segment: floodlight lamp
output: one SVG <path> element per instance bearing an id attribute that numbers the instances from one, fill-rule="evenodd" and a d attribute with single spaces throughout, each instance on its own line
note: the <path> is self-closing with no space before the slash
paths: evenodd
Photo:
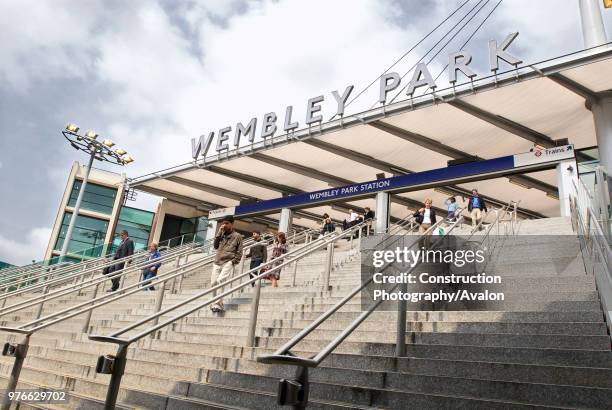
<path id="1" fill-rule="evenodd" d="M 91 139 L 95 139 L 94 140 L 98 137 L 98 134 L 94 131 L 90 130 L 85 133 L 85 136 Z"/>
<path id="2" fill-rule="evenodd" d="M 107 146 L 109 148 L 115 145 L 115 143 L 113 141 L 109 139 L 105 139 L 103 142 L 103 145 Z"/>
<path id="3" fill-rule="evenodd" d="M 66 130 L 70 132 L 75 133 L 79 131 L 79 127 L 75 124 L 71 123 L 66 126 Z"/>
<path id="4" fill-rule="evenodd" d="M 126 164 L 133 162 L 134 160 L 131 156 L 126 154 L 122 158 L 123 163 Z"/>
<path id="5" fill-rule="evenodd" d="M 116 155 L 122 156 L 128 153 L 124 150 L 120 148 L 119 148 L 114 151 Z"/>

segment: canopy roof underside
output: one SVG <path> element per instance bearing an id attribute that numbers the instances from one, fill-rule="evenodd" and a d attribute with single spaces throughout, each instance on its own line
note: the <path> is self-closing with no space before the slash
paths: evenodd
<path id="1" fill-rule="evenodd" d="M 243 201 L 266 200 L 288 195 L 373 180 L 381 173 L 390 176 L 445 167 L 448 160 L 469 156 L 487 159 L 528 151 L 536 144 L 548 147 L 554 145 L 554 140 L 565 138 L 578 149 L 597 145 L 592 114 L 585 103 L 598 93 L 612 89 L 612 48 L 608 45 L 602 50 L 578 53 L 572 59 L 565 58 L 528 66 L 493 78 L 487 78 L 467 88 L 435 92 L 410 102 L 405 101 L 352 116 L 330 122 L 292 135 L 275 137 L 272 143 L 235 153 L 223 154 L 133 179 L 129 184 L 134 188 L 205 209 L 234 206 Z M 495 205 L 520 200 L 521 217 L 550 217 L 559 215 L 555 170 L 544 170 L 524 176 L 503 177 L 448 187 L 401 193 L 392 197 L 391 216 L 397 218 L 404 217 L 426 198 L 432 198 L 436 207 L 443 208 L 444 200 L 451 194 L 460 195 L 474 187 Z M 300 210 L 294 217 L 294 224 L 314 228 L 319 215 L 325 212 L 342 221 L 349 206 L 359 209 L 368 206 L 375 210 L 375 198 L 357 200 Z M 279 215 L 267 215 L 275 220 Z"/>

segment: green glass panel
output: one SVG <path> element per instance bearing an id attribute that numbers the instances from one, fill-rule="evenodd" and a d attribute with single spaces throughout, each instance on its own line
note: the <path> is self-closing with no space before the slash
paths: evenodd
<path id="1" fill-rule="evenodd" d="M 117 193 L 117 189 L 102 186 L 90 183 L 88 183 L 81 203 L 81 208 L 110 215 L 112 211 Z M 82 181 L 75 181 L 69 199 L 68 206 L 74 207 L 82 185 Z"/>
<path id="2" fill-rule="evenodd" d="M 86 251 L 84 255 L 97 257 L 101 256 L 102 248 L 104 244 L 109 222 L 104 220 L 81 215 L 78 215 L 70 243 L 68 247 L 68 253 L 78 253 Z M 72 215 L 73 214 L 65 213 L 63 219 L 58 238 L 54 249 L 61 250 L 63 246 L 64 241 Z"/>

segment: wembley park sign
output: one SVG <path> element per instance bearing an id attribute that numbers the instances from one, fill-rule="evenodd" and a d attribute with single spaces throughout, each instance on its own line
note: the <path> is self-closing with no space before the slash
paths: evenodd
<path id="1" fill-rule="evenodd" d="M 288 134 L 300 128 L 300 123 L 293 119 L 293 106 L 287 106 L 282 124 L 278 122 L 279 118 L 275 112 L 270 112 L 263 115 L 260 126 L 258 126 L 258 117 L 252 117 L 248 123 L 238 122 L 235 127 L 229 126 L 220 129 L 217 134 L 215 149 L 217 153 L 230 150 L 230 137 L 233 148 L 238 148 L 244 138 L 250 144 L 254 143 L 257 134 L 262 139 L 272 138 L 279 129 Z M 502 43 L 498 45 L 496 40 L 490 40 L 488 44 L 489 56 L 489 64 L 491 72 L 496 73 L 499 68 L 500 59 L 516 67 L 523 62 L 506 51 L 506 50 L 518 35 L 517 31 L 508 35 Z M 478 75 L 469 67 L 472 57 L 469 52 L 463 50 L 449 54 L 448 61 L 448 73 L 449 83 L 454 86 L 457 81 L 457 75 L 459 71 L 471 80 Z M 412 77 L 406 88 L 406 96 L 412 98 L 418 88 L 427 87 L 435 91 L 437 86 L 426 64 L 418 63 L 415 67 Z M 304 122 L 306 128 L 323 122 L 322 108 L 321 103 L 326 100 L 324 95 L 319 95 L 308 100 L 306 104 L 306 114 Z M 378 103 L 385 105 L 387 101 L 387 95 L 398 88 L 401 84 L 401 76 L 396 72 L 388 72 L 380 77 Z M 196 160 L 201 157 L 206 157 L 211 149 L 216 132 L 212 131 L 207 134 L 191 140 L 192 150 L 192 157 Z M 348 85 L 341 94 L 338 89 L 332 92 L 332 97 L 337 106 L 334 116 L 343 116 L 346 103 L 354 89 L 354 85 Z"/>

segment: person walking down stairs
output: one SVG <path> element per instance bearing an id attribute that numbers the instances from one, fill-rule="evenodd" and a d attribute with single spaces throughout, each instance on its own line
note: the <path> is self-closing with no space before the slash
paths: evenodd
<path id="1" fill-rule="evenodd" d="M 134 254 L 134 244 L 131 238 L 129 238 L 128 230 L 122 230 L 120 233 L 120 237 L 121 241 L 114 255 L 113 260 L 123 259 Z M 103 275 L 108 275 L 121 270 L 125 268 L 126 262 L 119 262 L 104 269 Z M 108 292 L 113 292 L 119 289 L 121 278 L 119 277 L 115 277 L 111 279 L 112 284 L 111 288 L 106 291 Z M 128 261 L 127 264 L 131 264 L 131 261 Z"/>
<path id="2" fill-rule="evenodd" d="M 252 233 L 254 245 L 252 245 L 246 257 L 251 259 L 250 264 L 250 270 L 258 267 L 263 263 L 267 261 L 267 245 L 261 242 L 261 236 L 260 232 L 256 231 Z M 249 274 L 251 279 L 259 275 L 258 270 Z M 253 288 L 255 285 L 255 281 L 251 285 Z"/>
<path id="3" fill-rule="evenodd" d="M 215 286 L 222 283 L 233 274 L 234 268 L 241 260 L 243 250 L 242 235 L 234 231 L 233 227 L 234 219 L 232 215 L 223 217 L 218 233 L 214 240 L 213 246 L 216 251 L 211 276 L 211 286 Z M 224 310 L 223 302 L 220 298 L 218 301 L 212 304 L 210 308 L 214 312 L 220 312 Z"/>
<path id="4" fill-rule="evenodd" d="M 161 262 L 158 262 L 153 265 L 145 267 L 143 270 L 143 280 L 142 287 L 146 290 L 154 291 L 155 289 L 153 285 L 147 286 L 151 283 L 152 279 L 156 277 L 158 271 L 161 266 Z M 150 253 L 148 257 L 147 256 L 147 261 L 152 261 L 161 259 L 161 254 L 158 249 L 158 245 L 156 243 L 152 243 L 149 248 Z"/>
<path id="5" fill-rule="evenodd" d="M 288 247 L 286 239 L 286 236 L 284 232 L 279 232 L 276 237 L 272 253 L 272 260 L 275 260 L 268 269 L 271 269 L 282 264 L 283 260 L 282 255 L 288 252 Z M 266 279 L 270 279 L 272 283 L 272 287 L 278 287 L 278 281 L 280 278 L 280 269 L 277 270 L 272 272 L 266 276 Z"/>
<path id="6" fill-rule="evenodd" d="M 472 195 L 468 202 L 468 211 L 472 219 L 472 228 L 474 231 L 484 216 L 483 214 L 487 212 L 487 208 L 484 199 L 480 197 L 477 189 L 472 189 Z"/>

